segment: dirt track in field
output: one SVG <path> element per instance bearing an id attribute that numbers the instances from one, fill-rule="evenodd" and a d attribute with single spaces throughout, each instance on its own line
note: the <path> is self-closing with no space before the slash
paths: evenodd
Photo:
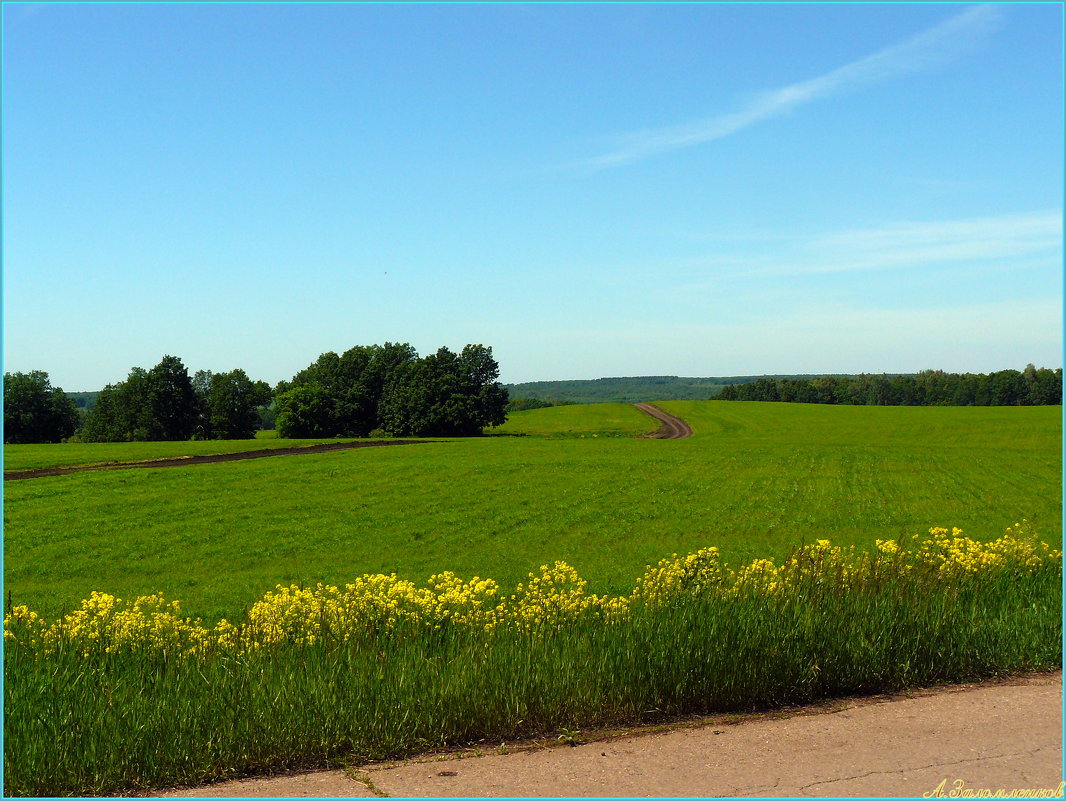
<path id="1" fill-rule="evenodd" d="M 168 468 L 279 456 L 318 453 L 359 448 L 415 444 L 425 444 L 434 440 L 374 440 L 343 443 L 326 443 L 308 446 L 284 448 L 264 449 L 232 453 L 187 456 L 130 462 L 112 462 L 88 465 L 42 468 L 4 472 L 4 481 L 67 475 L 78 472 L 143 468 Z M 643 436 L 647 438 L 670 439 L 681 439 L 692 435 L 692 429 L 682 420 L 649 403 L 636 403 L 635 407 L 661 422 L 660 428 L 655 432 Z"/>
<path id="2" fill-rule="evenodd" d="M 166 793 L 172 797 L 787 797 L 931 797 L 940 785 L 943 798 L 953 791 L 1046 788 L 1062 794 L 1062 674 L 1057 672 L 973 685 L 952 686 L 867 698 L 852 698 L 761 714 L 708 717 L 678 725 L 615 733 L 582 733 L 578 747 L 567 747 L 555 741 L 513 744 L 481 743 L 477 749 L 431 754 L 407 761 L 234 781 Z"/>
<path id="3" fill-rule="evenodd" d="M 662 425 L 657 431 L 643 436 L 645 438 L 670 439 L 680 439 L 692 436 L 693 432 L 690 426 L 684 421 L 666 412 L 660 408 L 650 403 L 635 403 L 634 406 L 641 411 L 660 421 Z"/>
<path id="4" fill-rule="evenodd" d="M 142 468 L 168 468 L 288 455 L 318 453 L 359 448 L 415 444 L 426 444 L 437 441 L 429 440 L 374 440 L 366 441 L 339 443 L 325 443 L 307 446 L 255 450 L 231 453 L 187 456 L 131 462 L 113 462 L 90 465 L 33 469 L 17 471 L 4 471 L 4 481 L 65 475 L 77 472 Z"/>

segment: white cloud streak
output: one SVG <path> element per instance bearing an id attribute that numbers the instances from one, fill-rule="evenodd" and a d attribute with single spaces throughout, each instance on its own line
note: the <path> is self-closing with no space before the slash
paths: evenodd
<path id="1" fill-rule="evenodd" d="M 759 94 L 740 110 L 710 117 L 693 123 L 640 132 L 623 137 L 615 150 L 588 160 L 586 165 L 602 169 L 618 166 L 662 153 L 706 143 L 734 134 L 754 124 L 786 114 L 803 105 L 907 74 L 927 70 L 957 58 L 980 45 L 999 25 L 1001 13 L 996 5 L 978 5 L 894 45 L 818 77 Z"/>
<path id="2" fill-rule="evenodd" d="M 1056 259 L 1061 256 L 1062 238 L 1062 215 L 1057 210 L 1027 214 L 940 222 L 891 225 L 884 228 L 854 231 L 822 237 L 806 243 L 797 256 L 797 263 L 782 266 L 783 271 L 797 273 L 821 273 L 920 268 L 939 264 L 984 262 L 1045 254 Z"/>
<path id="3" fill-rule="evenodd" d="M 947 221 L 897 223 L 878 228 L 862 229 L 790 239 L 776 234 L 742 243 L 747 253 L 733 249 L 696 262 L 717 274 L 731 273 L 737 276 L 793 276 L 872 271 L 890 271 L 958 266 L 969 270 L 978 264 L 1016 265 L 1022 258 L 1028 263 L 1059 263 L 1062 257 L 1063 237 L 1061 210 L 1047 210 L 1030 213 Z"/>

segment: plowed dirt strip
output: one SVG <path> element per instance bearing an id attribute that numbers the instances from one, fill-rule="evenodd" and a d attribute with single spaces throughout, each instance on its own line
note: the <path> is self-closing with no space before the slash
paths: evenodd
<path id="1" fill-rule="evenodd" d="M 375 440 L 362 442 L 328 443 L 299 447 L 266 449 L 240 452 L 167 458 L 133 462 L 116 462 L 93 465 L 33 469 L 20 471 L 4 471 L 4 481 L 64 475 L 85 471 L 118 470 L 140 468 L 166 468 L 270 457 L 275 456 L 317 453 L 358 448 L 414 444 L 425 444 L 436 441 L 428 440 Z"/>
<path id="2" fill-rule="evenodd" d="M 1060 673 L 1031 675 L 999 683 L 956 686 L 896 695 L 831 702 L 775 714 L 706 718 L 695 725 L 588 741 L 572 747 L 482 743 L 479 750 L 430 755 L 402 763 L 370 765 L 348 772 L 337 770 L 230 782 L 168 793 L 174 797 L 352 797 L 359 796 L 430 797 L 917 797 L 934 793 L 943 781 L 943 797 L 955 790 L 1059 789 L 1062 778 L 1062 677 Z"/>
<path id="3" fill-rule="evenodd" d="M 642 436 L 646 438 L 671 439 L 678 439 L 690 437 L 693 433 L 692 429 L 685 421 L 666 412 L 660 408 L 650 403 L 634 403 L 636 408 L 658 420 L 662 423 L 661 427 L 655 432 Z"/>

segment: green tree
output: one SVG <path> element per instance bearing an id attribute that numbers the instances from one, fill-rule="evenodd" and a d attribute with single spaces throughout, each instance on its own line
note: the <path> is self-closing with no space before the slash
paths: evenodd
<path id="1" fill-rule="evenodd" d="M 97 399 L 96 403 L 85 419 L 81 435 L 85 441 L 100 442 L 144 441 L 152 439 L 157 427 L 152 419 L 148 373 L 143 368 L 133 367 L 124 382 L 107 385 Z"/>
<path id="2" fill-rule="evenodd" d="M 499 374 L 499 364 L 493 359 L 491 347 L 467 344 L 458 358 L 460 373 L 464 383 L 464 389 L 475 397 L 476 407 L 476 423 L 479 431 L 488 426 L 498 426 L 506 422 L 506 410 L 509 398 L 508 391 L 498 382 Z"/>
<path id="3" fill-rule="evenodd" d="M 415 349 L 408 343 L 397 343 L 387 342 L 380 346 L 375 345 L 368 347 L 370 358 L 361 377 L 360 383 L 367 407 L 373 410 L 373 424 L 371 428 L 384 428 L 383 411 L 384 398 L 392 385 L 397 382 L 409 367 L 418 361 L 419 357 Z"/>
<path id="4" fill-rule="evenodd" d="M 226 373 L 212 374 L 211 385 L 205 403 L 212 437 L 216 439 L 251 439 L 260 426 L 259 408 L 270 402 L 271 392 L 269 385 L 262 381 L 252 381 L 242 369 L 236 369 Z"/>
<path id="5" fill-rule="evenodd" d="M 445 347 L 417 362 L 411 363 L 397 373 L 382 402 L 382 427 L 395 436 L 472 436 L 480 434 L 485 426 L 502 424 L 506 419 L 507 391 L 495 379 L 498 375 L 498 366 L 492 357 L 491 349 L 480 345 L 468 345 L 459 356 Z"/>
<path id="6" fill-rule="evenodd" d="M 1035 372 L 1035 379 L 1030 390 L 1030 403 L 1037 405 L 1062 405 L 1063 376 L 1061 367 L 1055 370 L 1041 368 Z"/>
<path id="7" fill-rule="evenodd" d="M 319 384 L 311 383 L 294 387 L 275 398 L 277 411 L 276 424 L 280 438 L 312 438 L 334 436 L 333 425 L 333 402 L 327 390 Z"/>
<path id="8" fill-rule="evenodd" d="M 1022 374 L 1015 370 L 1008 369 L 988 374 L 989 392 L 989 405 L 999 406 L 1018 405 L 1023 404 L 1028 395 L 1028 389 Z"/>
<path id="9" fill-rule="evenodd" d="M 147 439 L 172 441 L 189 439 L 198 424 L 199 410 L 195 391 L 190 377 L 180 358 L 167 355 L 148 372 L 148 393 L 150 410 Z"/>
<path id="10" fill-rule="evenodd" d="M 32 371 L 28 373 L 4 373 L 4 444 L 55 443 L 71 436 L 77 428 L 80 419 L 76 404 L 58 387 L 52 387 L 46 372 Z"/>
<path id="11" fill-rule="evenodd" d="M 417 361 L 417 354 L 410 344 L 388 343 L 383 346 L 374 345 L 353 347 L 341 355 L 331 351 L 320 355 L 316 361 L 296 374 L 290 382 L 279 382 L 274 394 L 279 400 L 296 388 L 314 388 L 321 391 L 301 393 L 286 400 L 287 417 L 282 421 L 282 405 L 277 406 L 277 426 L 280 434 L 284 430 L 305 432 L 312 430 L 320 432 L 314 436 L 365 436 L 380 425 L 380 404 L 386 389 L 394 382 L 396 374 L 408 365 Z M 302 432 L 301 436 L 312 436 Z"/>
<path id="12" fill-rule="evenodd" d="M 82 430 L 80 435 L 83 440 L 89 442 L 104 442 L 127 441 L 126 427 L 120 424 L 121 385 L 108 384 L 100 393 L 93 407 L 87 414 L 83 422 Z"/>
<path id="13" fill-rule="evenodd" d="M 194 433 L 194 438 L 203 439 L 213 438 L 211 427 L 210 414 L 208 408 L 208 397 L 210 393 L 213 374 L 210 370 L 198 370 L 193 375 L 191 381 L 197 405 L 197 423 Z"/>
<path id="14" fill-rule="evenodd" d="M 506 407 L 506 412 L 522 411 L 553 407 L 560 404 L 552 402 L 553 401 L 537 398 L 510 398 Z"/>
<path id="15" fill-rule="evenodd" d="M 86 417 L 81 436 L 87 441 L 148 441 L 188 439 L 196 429 L 200 416 L 200 406 L 192 381 L 180 359 L 165 355 L 160 363 L 148 371 L 138 367 L 133 367 L 124 382 L 107 386 L 100 394 L 95 405 Z"/>

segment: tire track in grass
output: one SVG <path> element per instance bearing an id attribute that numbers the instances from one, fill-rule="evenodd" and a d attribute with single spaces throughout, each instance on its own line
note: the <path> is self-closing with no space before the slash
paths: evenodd
<path id="1" fill-rule="evenodd" d="M 246 451 L 155 459 L 136 462 L 117 462 L 100 464 L 28 469 L 16 471 L 4 471 L 4 481 L 18 480 L 65 475 L 78 472 L 143 468 L 168 468 L 279 456 L 318 453 L 359 448 L 415 444 L 427 444 L 435 440 L 409 440 L 392 439 L 337 443 L 324 443 L 316 445 Z"/>

